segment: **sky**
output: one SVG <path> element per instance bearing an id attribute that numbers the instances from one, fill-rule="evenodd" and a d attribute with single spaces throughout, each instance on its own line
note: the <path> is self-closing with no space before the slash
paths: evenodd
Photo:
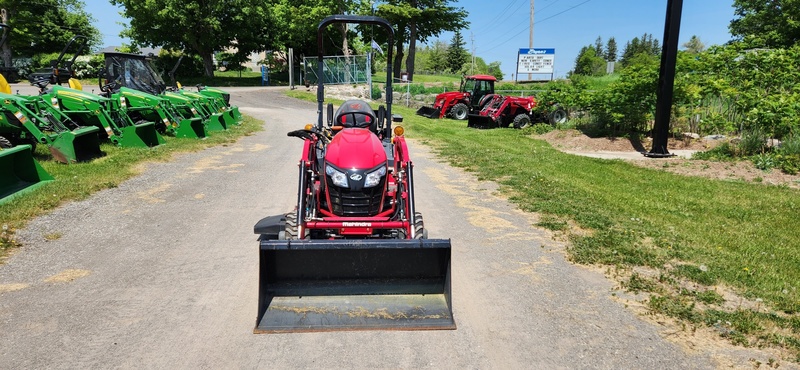
<path id="1" fill-rule="evenodd" d="M 573 67 L 578 53 L 583 46 L 593 45 L 598 36 L 602 37 L 604 43 L 611 37 L 615 37 L 620 55 L 626 42 L 645 33 L 651 34 L 659 40 L 663 40 L 667 0 L 506 0 L 502 1 L 472 0 L 453 1 L 451 5 L 464 8 L 468 13 L 469 28 L 462 31 L 467 50 L 471 52 L 474 46 L 475 55 L 487 62 L 500 61 L 505 80 L 512 80 L 515 73 L 518 50 L 529 46 L 530 2 L 534 1 L 534 48 L 555 48 L 555 78 L 564 77 Z M 683 44 L 696 34 L 706 46 L 723 44 L 731 39 L 728 26 L 734 15 L 732 5 L 734 0 L 697 0 L 683 2 L 679 43 Z M 93 15 L 96 26 L 103 36 L 102 46 L 119 45 L 127 40 L 120 38 L 119 34 L 126 20 L 119 14 L 120 8 L 114 6 L 107 0 L 85 0 L 87 11 Z M 438 39 L 449 44 L 453 35 L 452 31 L 441 34 Z M 535 76 L 539 78 L 549 78 L 549 76 Z"/>

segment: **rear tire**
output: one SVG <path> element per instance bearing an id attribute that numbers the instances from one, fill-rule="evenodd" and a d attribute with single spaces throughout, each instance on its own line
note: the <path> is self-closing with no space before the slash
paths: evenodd
<path id="1" fill-rule="evenodd" d="M 462 103 L 457 103 L 451 108 L 450 112 L 450 116 L 455 119 L 458 120 L 466 120 L 469 112 L 469 109 L 466 104 Z"/>
<path id="2" fill-rule="evenodd" d="M 531 126 L 531 118 L 527 114 L 523 113 L 514 117 L 514 128 L 519 129 L 527 128 L 527 127 Z"/>
<path id="3" fill-rule="evenodd" d="M 548 121 L 551 125 L 564 124 L 568 119 L 568 113 L 563 108 L 555 107 L 557 108 L 548 115 Z"/>

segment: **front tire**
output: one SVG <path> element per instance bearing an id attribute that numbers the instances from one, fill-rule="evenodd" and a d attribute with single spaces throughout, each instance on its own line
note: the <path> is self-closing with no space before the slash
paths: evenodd
<path id="1" fill-rule="evenodd" d="M 8 149 L 13 147 L 13 145 L 10 140 L 2 136 L 0 136 L 0 149 Z"/>
<path id="2" fill-rule="evenodd" d="M 451 108 L 450 112 L 450 116 L 455 119 L 458 120 L 466 120 L 469 112 L 469 109 L 466 104 L 462 103 L 457 103 Z"/>
<path id="3" fill-rule="evenodd" d="M 514 128 L 519 129 L 527 128 L 527 127 L 531 126 L 531 117 L 524 113 L 521 114 L 518 114 L 514 119 Z"/>

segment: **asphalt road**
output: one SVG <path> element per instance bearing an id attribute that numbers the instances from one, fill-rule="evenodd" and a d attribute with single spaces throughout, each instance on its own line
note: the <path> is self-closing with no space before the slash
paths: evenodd
<path id="1" fill-rule="evenodd" d="M 71 203 L 35 220 L 18 234 L 26 244 L 0 267 L 0 369 L 119 368 L 259 369 L 286 368 L 481 368 L 703 369 L 721 366 L 712 353 L 688 350 L 665 339 L 659 328 L 638 318 L 612 297 L 613 285 L 601 273 L 567 263 L 561 246 L 532 225 L 533 217 L 520 212 L 495 194 L 495 187 L 438 161 L 431 150 L 412 141 L 410 150 L 415 161 L 417 207 L 424 215 L 430 238 L 452 238 L 453 305 L 457 331 L 383 331 L 253 335 L 257 306 L 258 246 L 251 227 L 262 217 L 291 211 L 295 199 L 297 166 L 302 142 L 285 134 L 315 120 L 315 104 L 284 98 L 277 89 L 233 88 L 232 100 L 244 113 L 263 120 L 265 130 L 227 146 L 176 156 L 172 162 L 148 164 L 140 175 L 116 188 L 100 192 L 84 201 Z"/>

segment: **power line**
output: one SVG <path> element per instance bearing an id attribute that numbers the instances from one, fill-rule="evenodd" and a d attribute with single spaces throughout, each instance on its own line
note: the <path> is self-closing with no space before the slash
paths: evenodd
<path id="1" fill-rule="evenodd" d="M 538 21 L 534 22 L 534 25 L 548 20 L 567 12 L 576 8 L 593 0 L 586 0 L 582 2 L 553 15 Z M 529 31 L 529 27 L 527 27 L 514 35 L 506 38 L 506 40 L 498 44 L 496 44 L 491 48 L 481 52 L 487 52 L 495 49 L 511 41 L 514 37 L 518 36 L 524 32 Z"/>

